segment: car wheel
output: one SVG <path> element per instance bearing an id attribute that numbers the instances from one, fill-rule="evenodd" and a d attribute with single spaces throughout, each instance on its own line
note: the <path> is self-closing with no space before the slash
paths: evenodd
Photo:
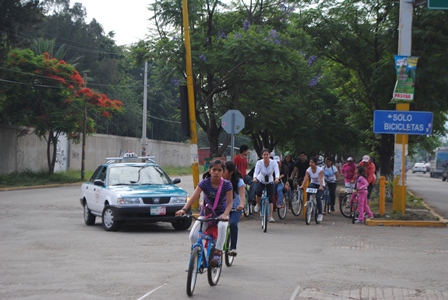
<path id="1" fill-rule="evenodd" d="M 95 215 L 93 215 L 88 207 L 86 202 L 84 202 L 84 220 L 86 225 L 94 225 L 95 223 L 95 219 L 96 219 Z"/>
<path id="2" fill-rule="evenodd" d="M 175 230 L 182 231 L 187 230 L 190 226 L 192 222 L 192 218 L 185 218 L 172 222 L 172 225 Z"/>
<path id="3" fill-rule="evenodd" d="M 107 205 L 103 210 L 102 217 L 102 222 L 103 228 L 107 231 L 117 231 L 120 229 L 122 222 L 116 221 L 115 218 L 113 211 L 110 207 L 110 206 Z"/>

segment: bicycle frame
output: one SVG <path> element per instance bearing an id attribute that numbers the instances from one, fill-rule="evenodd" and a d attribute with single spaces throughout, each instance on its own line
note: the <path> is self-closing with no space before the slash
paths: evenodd
<path id="1" fill-rule="evenodd" d="M 311 222 L 311 218 L 314 216 L 316 224 L 320 223 L 317 218 L 317 201 L 321 201 L 317 199 L 318 188 L 307 188 L 307 194 L 308 198 L 305 204 L 306 212 L 306 216 L 305 221 L 308 226 Z"/>
<path id="2" fill-rule="evenodd" d="M 267 194 L 266 187 L 263 192 L 263 196 L 261 200 L 261 208 L 262 224 L 262 228 L 264 232 L 267 232 L 267 229 L 268 217 L 270 213 L 270 205 L 269 200 Z"/>
<path id="3" fill-rule="evenodd" d="M 202 220 L 195 218 L 197 221 L 201 222 L 199 230 L 197 242 L 193 245 L 192 244 L 191 249 L 192 251 L 195 247 L 199 247 L 201 250 L 200 255 L 198 261 L 198 267 L 199 273 L 203 273 L 204 269 L 206 269 L 209 267 L 209 263 L 208 259 L 203 259 L 206 258 L 210 258 L 212 253 L 211 252 L 212 250 L 215 246 L 215 241 L 213 237 L 214 236 L 208 235 L 210 234 L 203 233 L 202 229 L 203 223 L 212 220 L 218 220 L 217 218 L 211 219 L 204 219 Z M 207 242 L 207 253 L 205 253 L 205 250 L 204 243 Z"/>

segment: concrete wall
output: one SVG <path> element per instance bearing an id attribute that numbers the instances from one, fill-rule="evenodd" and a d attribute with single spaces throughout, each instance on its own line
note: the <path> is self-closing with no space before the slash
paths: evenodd
<path id="1" fill-rule="evenodd" d="M 5 125 L 0 125 L 0 173 L 7 174 L 16 171 L 30 170 L 35 171 L 42 170 L 48 170 L 46 154 L 46 142 L 44 139 L 40 140 L 36 135 L 31 134 L 31 130 L 25 135 L 18 137 L 19 131 L 16 127 Z M 100 164 L 105 162 L 106 157 L 116 157 L 130 150 L 136 152 L 139 156 L 141 152 L 141 144 L 139 138 L 124 137 L 100 134 L 94 134 L 91 136 L 87 136 L 86 141 L 85 170 L 93 170 Z M 155 161 L 162 166 L 187 167 L 191 166 L 190 157 L 190 144 L 152 140 L 148 139 L 147 154 L 155 157 Z M 67 140 L 65 136 L 60 138 L 57 153 L 57 162 L 55 167 L 55 171 L 75 170 L 81 170 L 82 144 L 75 144 Z"/>

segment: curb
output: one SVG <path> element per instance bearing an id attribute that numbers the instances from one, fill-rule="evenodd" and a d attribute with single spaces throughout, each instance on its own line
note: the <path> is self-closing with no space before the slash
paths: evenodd
<path id="1" fill-rule="evenodd" d="M 415 220 L 390 220 L 370 219 L 366 218 L 365 224 L 369 226 L 402 226 L 425 227 L 447 227 L 447 221 L 438 214 L 431 208 L 422 200 L 422 204 L 427 208 L 432 215 L 439 219 L 436 221 L 427 221 L 421 220 L 423 221 Z M 408 191 L 407 192 L 412 195 L 415 196 L 412 192 Z"/>
<path id="2" fill-rule="evenodd" d="M 26 186 L 14 187 L 4 188 L 0 188 L 0 192 L 7 191 L 21 190 L 32 189 L 52 188 L 60 187 L 75 186 L 81 186 L 82 182 L 77 182 L 75 183 L 56 184 L 43 185 L 35 186 Z"/>

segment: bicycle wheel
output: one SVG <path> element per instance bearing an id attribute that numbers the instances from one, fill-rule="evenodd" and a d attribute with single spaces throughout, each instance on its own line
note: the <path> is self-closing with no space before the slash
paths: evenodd
<path id="1" fill-rule="evenodd" d="M 248 198 L 249 196 L 248 190 L 246 188 L 245 193 L 245 200 L 246 200 L 243 212 L 244 216 L 247 217 L 251 214 L 250 209 L 250 202 Z"/>
<path id="2" fill-rule="evenodd" d="M 313 212 L 313 206 L 312 201 L 310 198 L 309 201 L 307 201 L 305 209 L 306 209 L 306 217 L 305 219 L 306 225 L 309 225 L 311 221 Z"/>
<path id="3" fill-rule="evenodd" d="M 210 286 L 215 286 L 218 282 L 221 274 L 222 268 L 222 264 L 217 265 L 219 266 L 213 267 L 209 266 L 209 267 L 207 270 L 207 275 L 208 281 Z M 221 262 L 222 260 L 222 252 L 221 254 Z"/>
<path id="4" fill-rule="evenodd" d="M 191 252 L 188 270 L 187 281 L 186 291 L 188 296 L 192 296 L 195 288 L 196 282 L 199 266 L 199 258 L 201 251 L 200 247 L 195 247 Z"/>
<path id="5" fill-rule="evenodd" d="M 230 267 L 233 263 L 235 257 L 230 255 L 229 256 L 230 250 L 230 231 L 229 226 L 227 229 L 226 240 L 225 242 L 223 251 L 224 251 L 225 262 L 227 267 Z"/>
<path id="6" fill-rule="evenodd" d="M 288 206 L 287 204 L 291 201 L 289 197 L 285 193 L 284 197 L 285 196 L 283 200 L 283 208 L 277 208 L 278 217 L 281 219 L 284 219 L 286 217 Z"/>
<path id="7" fill-rule="evenodd" d="M 330 214 L 330 197 L 328 188 L 326 188 L 324 192 L 324 207 L 323 214 L 327 214 L 326 213 Z"/>
<path id="8" fill-rule="evenodd" d="M 358 203 L 356 202 L 353 203 L 352 219 L 352 224 L 354 224 L 357 218 L 358 212 L 357 213 L 358 207 Z"/>
<path id="9" fill-rule="evenodd" d="M 321 222 L 319 221 L 318 220 L 318 213 L 317 204 L 315 205 L 313 205 L 314 215 L 315 223 L 318 224 Z"/>
<path id="10" fill-rule="evenodd" d="M 267 232 L 268 218 L 269 212 L 268 214 L 268 209 L 269 201 L 266 199 L 264 199 L 263 202 L 262 220 L 263 228 L 263 232 Z"/>
<path id="11" fill-rule="evenodd" d="M 302 210 L 303 198 L 303 194 L 300 190 L 296 190 L 293 195 L 292 200 L 291 206 L 291 210 L 294 216 L 298 216 L 301 214 Z"/>
<path id="12" fill-rule="evenodd" d="M 351 194 L 346 194 L 340 198 L 339 205 L 340 210 L 342 215 L 347 218 L 350 218 L 351 214 L 351 210 L 350 201 Z"/>

